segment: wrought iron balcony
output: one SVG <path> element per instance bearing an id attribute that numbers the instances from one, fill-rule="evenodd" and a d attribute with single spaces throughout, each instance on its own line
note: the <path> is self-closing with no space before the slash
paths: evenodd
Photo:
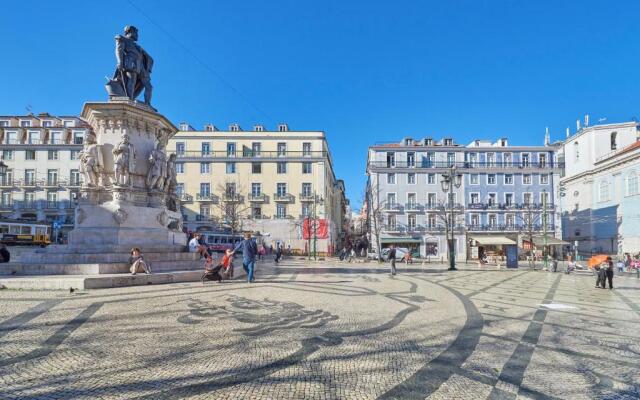
<path id="1" fill-rule="evenodd" d="M 326 151 L 266 151 L 262 150 L 258 151 L 254 151 L 249 149 L 233 152 L 221 151 L 211 151 L 207 152 L 197 151 L 185 151 L 175 152 L 178 159 L 187 158 L 192 158 L 218 160 L 237 159 L 293 159 L 316 158 L 326 158 L 328 156 Z"/>
<path id="2" fill-rule="evenodd" d="M 398 203 L 386 203 L 384 206 L 385 210 L 389 212 L 401 212 L 403 208 L 402 204 Z"/>
<path id="3" fill-rule="evenodd" d="M 253 194 L 253 193 L 248 196 L 250 202 L 257 203 L 264 203 L 268 202 L 268 197 L 266 194 L 262 193 L 258 194 Z"/>
<path id="4" fill-rule="evenodd" d="M 0 177 L 0 187 L 14 187 L 15 183 L 15 181 L 11 178 L 9 178 L 6 176 L 2 177 Z"/>
<path id="5" fill-rule="evenodd" d="M 216 222 L 217 220 L 216 218 L 210 215 L 207 215 L 197 214 L 195 220 L 199 222 Z"/>
<path id="6" fill-rule="evenodd" d="M 274 197 L 274 201 L 279 202 L 285 202 L 290 203 L 295 201 L 295 199 L 293 195 L 288 193 L 276 193 L 272 196 Z"/>
<path id="7" fill-rule="evenodd" d="M 9 200 L 11 201 L 4 201 L 0 202 L 0 209 L 7 210 L 13 209 L 14 207 L 13 201 Z"/>
<path id="8" fill-rule="evenodd" d="M 197 193 L 196 195 L 196 199 L 197 201 L 218 203 L 219 199 L 217 196 L 210 193 Z"/>
<path id="9" fill-rule="evenodd" d="M 522 203 L 470 203 L 467 205 L 467 209 L 474 210 L 529 210 L 527 209 L 536 210 L 541 210 L 544 208 L 542 203 L 528 203 L 530 204 Z M 547 210 L 553 210 L 555 206 L 552 202 L 545 205 Z"/>
<path id="10" fill-rule="evenodd" d="M 285 220 L 286 219 L 293 219 L 295 218 L 291 215 L 275 215 L 274 218 L 275 219 Z"/>
<path id="11" fill-rule="evenodd" d="M 184 203 L 189 203 L 193 202 L 193 196 L 188 194 L 182 193 L 184 194 L 180 194 L 179 197 L 180 201 Z"/>
<path id="12" fill-rule="evenodd" d="M 316 201 L 317 197 L 317 196 L 312 193 L 300 193 L 299 196 L 299 200 L 302 202 L 312 202 Z"/>
<path id="13" fill-rule="evenodd" d="M 404 209 L 407 212 L 422 212 L 424 211 L 424 207 L 420 204 L 413 202 L 408 202 L 410 203 L 406 203 Z"/>
<path id="14" fill-rule="evenodd" d="M 396 161 L 391 163 L 387 161 L 369 161 L 368 167 L 376 169 L 447 169 L 454 166 L 459 170 L 478 170 L 482 169 L 495 170 L 551 170 L 564 168 L 564 162 L 486 162 L 454 161 L 456 162 L 444 161 L 418 160 L 414 162 Z"/>
<path id="15" fill-rule="evenodd" d="M 243 200 L 243 196 L 237 193 L 223 193 L 221 197 L 221 198 L 224 202 L 231 203 L 241 203 Z"/>

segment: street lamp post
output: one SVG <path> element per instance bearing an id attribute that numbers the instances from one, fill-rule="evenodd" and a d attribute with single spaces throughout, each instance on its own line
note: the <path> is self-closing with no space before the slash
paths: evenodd
<path id="1" fill-rule="evenodd" d="M 319 196 L 314 192 L 313 198 L 314 202 L 313 211 L 313 231 L 314 235 L 313 248 L 313 253 L 314 261 L 317 260 L 317 228 L 318 226 L 317 207 L 318 204 L 323 204 L 324 200 L 323 196 Z"/>
<path id="2" fill-rule="evenodd" d="M 445 192 L 447 196 L 447 202 L 449 206 L 449 210 L 447 210 L 445 205 L 444 213 L 445 217 L 445 227 L 449 225 L 449 234 L 447 238 L 449 259 L 449 270 L 457 270 L 455 263 L 455 250 L 454 245 L 455 239 L 454 235 L 455 223 L 454 205 L 452 193 L 454 189 L 460 188 L 462 181 L 462 174 L 457 173 L 455 166 L 449 168 L 449 172 L 442 175 L 441 183 L 443 192 Z"/>

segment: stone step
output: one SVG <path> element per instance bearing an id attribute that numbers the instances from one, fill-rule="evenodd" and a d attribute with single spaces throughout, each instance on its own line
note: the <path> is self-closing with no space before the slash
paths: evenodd
<path id="1" fill-rule="evenodd" d="M 48 275 L 92 275 L 109 274 L 128 273 L 130 267 L 128 263 L 98 263 L 76 264 L 53 264 L 31 263 L 20 263 L 10 264 L 0 264 L 0 276 Z M 204 262 L 199 260 L 189 260 L 185 261 L 157 261 L 149 262 L 153 271 L 157 272 L 187 270 L 203 270 L 203 266 Z"/>
<path id="2" fill-rule="evenodd" d="M 103 263 L 126 263 L 131 255 L 127 252 L 117 253 L 105 253 L 100 254 L 92 253 L 83 253 L 79 254 L 65 253 L 53 253 L 49 254 L 41 253 L 24 254 L 21 259 L 22 262 L 32 264 L 37 263 L 60 264 L 80 264 Z M 143 252 L 145 259 L 151 262 L 160 261 L 190 261 L 197 260 L 201 257 L 197 253 L 181 252 Z"/>
<path id="3" fill-rule="evenodd" d="M 143 273 L 134 275 L 126 274 L 92 275 L 60 275 L 38 276 L 18 276 L 4 277 L 0 278 L 0 287 L 16 290 L 68 290 L 72 288 L 77 290 L 96 289 L 164 284 L 184 282 L 199 282 L 202 275 L 202 271 L 171 271 L 147 275 Z M 242 281 L 246 279 L 246 275 L 242 268 L 235 268 L 233 281 Z M 216 285 L 216 282 L 206 282 L 207 284 Z"/>

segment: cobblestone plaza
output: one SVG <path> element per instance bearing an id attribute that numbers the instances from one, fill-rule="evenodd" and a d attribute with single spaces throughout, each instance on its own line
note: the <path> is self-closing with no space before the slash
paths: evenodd
<path id="1" fill-rule="evenodd" d="M 0 399 L 150 399 L 179 398 L 202 399 L 536 399 L 635 399 L 640 397 L 640 306 L 640 283 L 634 278 L 617 278 L 615 290 L 594 289 L 592 276 L 521 270 L 443 272 L 412 267 L 391 278 L 386 269 L 377 266 L 349 267 L 329 264 L 309 266 L 287 263 L 280 266 L 258 265 L 258 282 L 191 283 L 79 292 L 0 291 Z"/>

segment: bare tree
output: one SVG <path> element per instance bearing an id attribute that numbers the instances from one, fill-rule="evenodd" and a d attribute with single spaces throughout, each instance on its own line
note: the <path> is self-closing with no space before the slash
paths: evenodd
<path id="1" fill-rule="evenodd" d="M 539 209 L 537 209 L 535 205 L 531 203 L 523 203 L 523 212 L 519 216 L 521 223 L 529 244 L 528 256 L 529 260 L 529 267 L 533 268 L 534 264 L 533 259 L 533 241 L 534 233 L 539 231 L 539 229 L 542 219 L 542 215 Z"/>
<path id="2" fill-rule="evenodd" d="M 218 200 L 215 204 L 219 211 L 220 218 L 222 225 L 226 225 L 231 231 L 232 238 L 238 232 L 242 231 L 242 223 L 247 211 L 250 207 L 245 204 L 246 199 L 244 187 L 234 180 L 229 179 L 218 185 L 217 190 L 220 195 Z"/>
<path id="3" fill-rule="evenodd" d="M 363 207 L 367 207 L 366 222 L 366 226 L 370 236 L 369 243 L 371 244 L 375 239 L 377 250 L 378 262 L 382 261 L 382 256 L 381 235 L 384 225 L 383 225 L 386 206 L 386 202 L 384 199 L 380 199 L 380 190 L 376 182 L 373 188 L 371 181 L 368 181 Z"/>

